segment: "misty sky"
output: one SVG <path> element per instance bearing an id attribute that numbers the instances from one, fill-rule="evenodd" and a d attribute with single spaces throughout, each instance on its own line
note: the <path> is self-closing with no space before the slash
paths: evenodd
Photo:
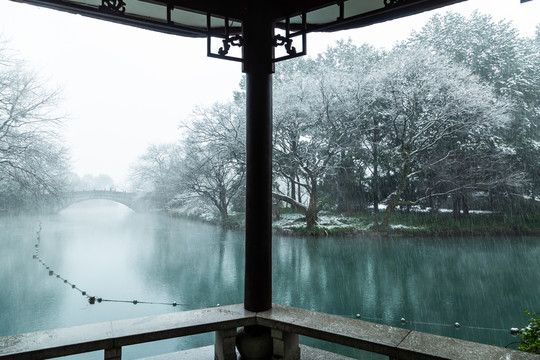
<path id="1" fill-rule="evenodd" d="M 226 101 L 232 98 L 232 92 L 237 89 L 241 76 L 241 64 L 206 57 L 206 40 L 183 38 L 82 17 L 4 0 L 0 0 L 0 39 L 8 40 L 8 46 L 46 79 L 52 88 L 60 87 L 63 91 L 62 112 L 66 114 L 65 131 L 65 143 L 71 150 L 74 171 L 80 175 L 105 173 L 112 176 L 122 189 L 126 185 L 130 166 L 145 150 L 150 143 L 172 142 L 179 138 L 178 122 L 187 118 L 196 105 L 210 105 L 217 101 Z M 429 12 L 417 16 L 360 29 L 330 34 L 313 34 L 308 36 L 308 55 L 314 56 L 339 39 L 351 38 L 357 45 L 367 42 L 379 47 L 389 48 L 397 41 L 405 39 L 414 28 L 419 29 L 434 12 Z M 442 13 L 449 10 L 469 14 L 477 8 L 484 13 L 490 13 L 495 20 L 510 19 L 524 36 L 533 36 L 536 25 L 540 22 L 540 0 L 534 0 L 520 5 L 520 0 L 471 0 L 436 11 Z"/>

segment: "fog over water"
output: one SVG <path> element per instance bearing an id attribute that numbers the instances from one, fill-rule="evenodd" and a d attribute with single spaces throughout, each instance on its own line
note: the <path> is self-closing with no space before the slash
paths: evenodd
<path id="1" fill-rule="evenodd" d="M 0 218 L 0 241 L 8 251 L 0 251 L 0 278 L 3 285 L 0 295 L 0 336 L 33 331 L 223 305 L 243 303 L 244 234 L 201 223 L 154 214 L 138 214 L 121 205 L 105 201 L 79 203 L 55 215 L 39 217 L 27 216 Z M 273 302 L 350 317 L 360 316 L 366 320 L 502 346 L 519 340 L 509 334 L 509 328 L 525 326 L 524 310 L 533 310 L 540 302 L 540 290 L 534 284 L 540 283 L 540 245 L 537 238 L 418 239 L 357 237 L 343 238 L 301 238 L 275 236 L 273 246 Z M 124 354 L 129 358 L 212 344 L 212 333 L 195 337 L 124 349 Z M 39 256 L 55 273 L 89 294 L 108 300 L 126 300 L 122 303 L 106 301 L 91 305 L 81 293 L 47 271 L 38 261 L 32 258 L 40 222 L 43 229 L 40 233 Z M 169 305 L 131 304 L 132 300 L 169 303 Z M 102 353 L 80 355 L 84 359 L 100 359 Z M 462 325 L 458 330 L 453 325 L 456 321 Z M 331 346 L 329 350 L 342 351 Z"/>

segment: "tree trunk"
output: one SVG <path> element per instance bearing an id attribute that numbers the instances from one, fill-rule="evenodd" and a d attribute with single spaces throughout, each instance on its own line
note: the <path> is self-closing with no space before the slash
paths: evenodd
<path id="1" fill-rule="evenodd" d="M 317 202 L 318 198 L 317 189 L 317 183 L 316 179 L 311 179 L 311 188 L 310 199 L 308 207 L 306 213 L 306 227 L 309 229 L 315 225 L 318 221 L 317 210 Z"/>
<path id="2" fill-rule="evenodd" d="M 378 164 L 378 136 L 379 130 L 377 126 L 377 122 L 378 121 L 374 120 L 374 130 L 372 142 L 373 167 L 372 185 L 373 203 L 373 210 L 376 215 L 379 211 L 379 187 Z"/>
<path id="3" fill-rule="evenodd" d="M 273 192 L 272 197 L 278 200 L 281 200 L 289 204 L 294 208 L 303 214 L 306 215 L 308 211 L 308 207 L 292 198 L 288 196 L 281 194 Z"/>
<path id="4" fill-rule="evenodd" d="M 335 192 L 336 190 L 335 198 L 335 202 L 337 207 L 337 211 L 341 213 L 351 211 L 352 208 L 351 203 L 347 198 L 347 191 L 343 189 L 346 188 L 349 183 L 349 179 L 346 168 L 347 167 L 345 162 L 346 154 L 344 150 L 341 150 L 340 155 L 340 165 L 337 170 L 337 178 L 335 182 Z M 345 185 L 341 183 L 345 181 Z"/>
<path id="5" fill-rule="evenodd" d="M 296 165 L 295 167 L 294 165 L 295 169 L 292 169 L 290 174 L 291 184 L 291 197 L 292 199 L 300 201 L 299 196 L 297 200 L 296 193 L 295 183 L 296 173 Z M 292 153 L 295 154 L 296 154 L 297 150 L 297 143 L 294 139 L 292 142 Z"/>
<path id="6" fill-rule="evenodd" d="M 219 196 L 219 200 L 220 204 L 219 209 L 222 221 L 224 221 L 228 220 L 228 206 L 227 201 L 226 192 L 223 188 L 220 192 Z"/>
<path id="7" fill-rule="evenodd" d="M 469 209 L 468 205 L 467 198 L 463 193 L 461 196 L 462 203 L 463 215 L 467 216 L 468 214 L 469 216 Z"/>
<path id="8" fill-rule="evenodd" d="M 318 219 L 317 212 L 317 203 L 318 199 L 317 188 L 317 183 L 316 179 L 311 179 L 311 185 L 310 202 L 307 206 L 296 200 L 288 196 L 281 194 L 273 192 L 272 196 L 276 199 L 284 201 L 289 204 L 294 208 L 302 213 L 306 218 L 306 226 L 308 229 L 317 224 Z"/>
<path id="9" fill-rule="evenodd" d="M 456 219 L 460 218 L 461 214 L 460 202 L 461 200 L 459 196 L 454 196 L 452 197 L 453 205 L 453 218 Z"/>
<path id="10" fill-rule="evenodd" d="M 297 174 L 297 182 L 298 186 L 297 197 L 296 199 L 298 202 L 302 202 L 301 189 L 300 180 Z"/>
<path id="11" fill-rule="evenodd" d="M 399 204 L 399 200 L 405 189 L 408 183 L 408 177 L 410 170 L 410 164 L 407 159 L 402 168 L 402 172 L 399 183 L 396 189 L 390 196 L 385 210 L 383 219 L 382 223 L 377 225 L 379 231 L 390 231 L 390 222 L 391 216 L 394 210 Z"/>
<path id="12" fill-rule="evenodd" d="M 280 204 L 280 200 L 278 198 L 278 200 L 273 202 L 272 205 L 272 210 L 273 216 L 275 220 L 280 220 L 280 208 L 281 208 Z"/>
<path id="13" fill-rule="evenodd" d="M 290 197 L 295 200 L 297 199 L 296 196 L 296 188 L 294 178 L 295 178 L 294 174 L 291 174 L 290 181 L 290 191 L 291 189 Z"/>
<path id="14" fill-rule="evenodd" d="M 228 219 L 228 213 L 227 208 L 220 205 L 218 206 L 216 206 L 220 214 L 221 221 L 227 221 Z"/>

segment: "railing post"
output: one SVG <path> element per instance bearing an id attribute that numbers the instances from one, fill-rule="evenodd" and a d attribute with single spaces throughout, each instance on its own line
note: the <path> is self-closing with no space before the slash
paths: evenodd
<path id="1" fill-rule="evenodd" d="M 276 329 L 271 329 L 271 335 L 273 342 L 273 355 L 272 360 L 299 360 L 300 356 L 299 339 L 298 334 L 289 333 Z"/>
<path id="2" fill-rule="evenodd" d="M 122 356 L 122 348 L 120 347 L 115 347 L 113 348 L 105 349 L 104 353 L 104 360 L 121 360 Z"/>
<path id="3" fill-rule="evenodd" d="M 236 349 L 236 337 L 237 333 L 236 328 L 232 328 L 234 329 L 220 330 L 215 332 L 215 360 L 237 360 Z"/>

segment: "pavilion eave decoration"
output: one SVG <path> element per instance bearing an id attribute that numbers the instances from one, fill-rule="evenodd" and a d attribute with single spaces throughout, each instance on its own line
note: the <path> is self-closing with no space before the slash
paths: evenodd
<path id="1" fill-rule="evenodd" d="M 175 35 L 190 37 L 206 37 L 208 45 L 207 56 L 243 62 L 242 50 L 243 45 L 242 28 L 246 13 L 247 0 L 198 0 L 13 0 L 81 15 Z M 274 24 L 274 46 L 276 50 L 275 62 L 306 54 L 306 34 L 312 32 L 328 32 L 361 27 L 445 6 L 463 0 L 299 0 L 295 1 L 279 0 L 272 2 L 272 6 L 267 15 Z"/>

